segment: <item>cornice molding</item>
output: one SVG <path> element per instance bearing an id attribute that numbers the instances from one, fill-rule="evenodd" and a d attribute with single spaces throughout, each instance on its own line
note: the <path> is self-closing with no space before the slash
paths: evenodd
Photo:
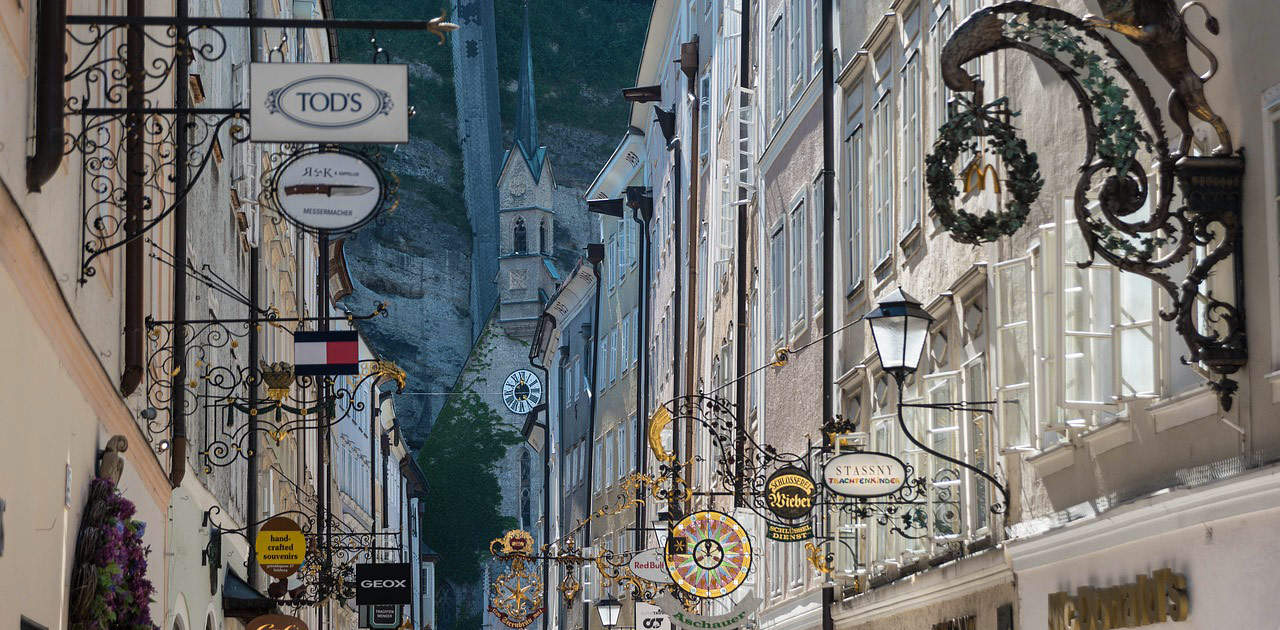
<path id="1" fill-rule="evenodd" d="M 1204 524 L 1280 507 L 1280 466 L 1272 466 L 1253 473 L 1202 488 L 1173 490 L 1145 498 L 1082 522 L 1024 540 L 1015 540 L 1007 542 L 1006 553 L 1015 571 L 1020 572 L 1038 569 L 1129 543 L 1149 539 Z"/>

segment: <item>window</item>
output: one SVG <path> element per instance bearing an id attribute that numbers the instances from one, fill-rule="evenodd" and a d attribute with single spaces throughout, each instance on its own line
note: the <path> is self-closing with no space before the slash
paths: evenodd
<path id="1" fill-rule="evenodd" d="M 785 100 L 785 81 L 783 77 L 785 72 L 784 60 L 785 56 L 785 36 L 782 16 L 778 16 L 771 28 L 769 52 L 770 56 L 769 71 L 769 119 L 771 126 L 775 128 L 782 114 Z"/>
<path id="2" fill-rule="evenodd" d="M 806 313 L 806 300 L 807 296 L 806 285 L 806 215 L 803 197 L 792 209 L 790 219 L 790 232 L 791 236 L 790 251 L 790 281 L 789 285 L 790 305 L 790 323 L 795 326 L 803 323 Z"/>
<path id="3" fill-rule="evenodd" d="M 872 110 L 872 153 L 868 171 L 873 183 L 872 196 L 872 263 L 878 265 L 888 258 L 892 251 L 893 166 L 891 112 L 892 105 L 887 91 L 874 106 Z"/>
<path id="4" fill-rule="evenodd" d="M 813 254 L 811 259 L 813 268 L 813 304 L 812 309 L 815 314 L 823 307 L 824 283 L 824 270 L 826 263 L 823 245 L 823 240 L 825 225 L 825 183 L 823 175 L 819 175 L 814 181 L 812 201 L 810 205 L 812 209 Z"/>
<path id="5" fill-rule="evenodd" d="M 810 41 L 812 72 L 815 76 L 820 72 L 823 41 L 822 22 L 822 7 L 824 0 L 811 0 L 810 29 Z"/>
<path id="6" fill-rule="evenodd" d="M 712 117 L 711 106 L 712 93 L 711 84 L 711 75 L 709 71 L 700 76 L 698 93 L 699 105 L 699 157 L 705 161 L 708 154 L 711 142 L 710 133 L 710 126 Z"/>
<path id="7" fill-rule="evenodd" d="M 615 467 L 617 447 L 617 431 L 611 430 L 606 433 L 605 444 L 604 467 L 604 479 L 606 484 L 611 482 L 615 479 L 615 475 L 614 471 Z"/>
<path id="8" fill-rule="evenodd" d="M 931 38 L 932 44 L 934 74 L 929 82 L 929 86 L 933 92 L 933 121 L 931 125 L 936 137 L 937 131 L 947 119 L 948 101 L 951 97 L 950 91 L 946 86 L 941 77 L 941 52 L 943 47 L 954 29 L 954 14 L 950 7 L 941 7 L 941 12 L 932 28 Z"/>
<path id="9" fill-rule="evenodd" d="M 592 468 L 592 485 L 593 491 L 599 491 L 602 486 L 602 475 L 604 462 L 602 461 L 603 453 L 603 443 L 602 438 L 595 438 L 594 443 L 591 470 Z"/>
<path id="10" fill-rule="evenodd" d="M 807 0 L 789 0 L 789 7 L 787 13 L 787 18 L 789 23 L 788 42 L 788 81 L 791 99 L 797 98 L 806 80 L 811 63 L 805 39 L 807 29 L 805 24 L 807 13 L 805 5 Z"/>
<path id="11" fill-rule="evenodd" d="M 863 243 L 863 219 L 865 210 L 864 193 L 864 174 L 862 170 L 864 142 L 862 125 L 857 125 L 845 141 L 846 163 L 846 176 L 848 195 L 847 210 L 848 247 L 847 275 L 850 292 L 862 282 L 864 276 Z"/>
<path id="12" fill-rule="evenodd" d="M 520 500 L 521 522 L 524 527 L 529 527 L 532 523 L 531 496 L 531 459 L 529 451 L 526 449 L 521 451 L 520 464 Z"/>
<path id="13" fill-rule="evenodd" d="M 924 148 L 921 131 L 920 82 L 920 68 L 919 55 L 913 52 L 902 70 L 902 138 L 904 172 L 903 177 L 902 213 L 900 229 L 904 236 L 919 225 L 921 214 L 921 166 Z"/>
<path id="14" fill-rule="evenodd" d="M 631 316 L 629 312 L 622 319 L 619 326 L 619 343 L 620 349 L 619 353 L 620 373 L 625 372 L 630 366 L 631 361 L 630 359 L 633 343 L 633 339 L 631 327 Z"/>
<path id="15" fill-rule="evenodd" d="M 996 390 L 998 412 L 1003 415 L 1002 435 L 1005 445 L 1010 448 L 1030 450 L 1033 446 L 1034 409 L 1032 383 L 1031 310 L 1026 296 L 1030 294 L 1030 257 L 1022 257 L 997 264 L 994 269 L 995 303 L 997 322 L 995 329 L 995 349 L 1000 368 L 999 385 Z"/>
<path id="16" fill-rule="evenodd" d="M 786 314 L 785 292 L 786 266 L 786 247 L 783 228 L 780 224 L 770 239 L 771 266 L 770 271 L 770 287 L 772 338 L 775 342 L 781 342 L 785 339 L 787 319 Z"/>
<path id="17" fill-rule="evenodd" d="M 527 229 L 523 218 L 518 217 L 515 221 L 513 240 L 514 253 L 524 253 L 528 251 L 527 238 Z"/>

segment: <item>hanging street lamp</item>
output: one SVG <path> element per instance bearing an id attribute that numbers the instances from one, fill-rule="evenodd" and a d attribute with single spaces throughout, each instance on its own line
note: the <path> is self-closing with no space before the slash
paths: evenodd
<path id="1" fill-rule="evenodd" d="M 609 594 L 597 603 L 597 610 L 601 624 L 606 630 L 612 630 L 617 624 L 621 609 L 621 602 Z"/>
<path id="2" fill-rule="evenodd" d="M 917 370 L 923 350 L 929 327 L 934 318 L 922 308 L 922 304 L 907 294 L 900 287 L 891 293 L 864 317 L 870 325 L 872 337 L 884 371 L 894 376 L 900 388 L 905 378 Z"/>

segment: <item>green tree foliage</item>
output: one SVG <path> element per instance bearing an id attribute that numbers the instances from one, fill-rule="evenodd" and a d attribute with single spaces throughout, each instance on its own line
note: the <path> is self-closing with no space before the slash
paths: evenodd
<path id="1" fill-rule="evenodd" d="M 515 520 L 499 512 L 501 493 L 494 471 L 495 465 L 520 438 L 514 430 L 503 425 L 497 413 L 467 386 L 467 390 L 452 396 L 441 412 L 419 454 L 419 461 L 429 484 L 424 527 L 427 542 L 440 556 L 437 568 L 438 578 L 457 584 L 473 583 L 480 578 L 482 561 L 488 556 L 488 542 L 515 526 Z"/>

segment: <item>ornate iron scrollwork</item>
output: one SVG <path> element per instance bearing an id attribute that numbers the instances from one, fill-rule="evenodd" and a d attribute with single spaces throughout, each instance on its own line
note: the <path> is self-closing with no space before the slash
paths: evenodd
<path id="1" fill-rule="evenodd" d="M 1190 350 L 1183 363 L 1204 365 L 1217 378 L 1209 383 L 1218 392 L 1221 406 L 1229 411 L 1237 384 L 1231 377 L 1247 360 L 1241 265 L 1243 154 L 1234 153 L 1229 130 L 1207 102 L 1203 87 L 1218 65 L 1211 52 L 1188 30 L 1184 15 L 1194 2 L 1179 11 L 1171 0 L 1103 0 L 1103 17 L 1081 18 L 1061 10 L 1028 2 L 1010 2 L 977 11 L 958 27 L 941 53 L 941 75 L 949 88 L 981 98 L 983 83 L 962 67 L 966 62 L 999 50 L 1020 50 L 1046 63 L 1072 88 L 1085 122 L 1085 156 L 1074 192 L 1074 211 L 1090 256 L 1081 266 L 1100 258 L 1118 269 L 1148 277 L 1169 295 L 1172 307 L 1160 315 L 1171 322 Z M 1182 134 L 1176 149 L 1171 149 L 1159 108 L 1143 79 L 1100 29 L 1114 30 L 1133 41 L 1174 88 L 1169 100 L 1168 116 Z M 1192 140 L 1191 114 L 1211 124 L 1220 143 L 1209 157 L 1188 155 Z M 1215 295 L 1203 286 L 1217 267 L 1234 255 L 1235 277 L 1233 302 Z M 1191 68 L 1187 54 L 1188 41 L 1209 56 L 1213 67 L 1206 75 L 1197 75 Z M 1216 34 L 1217 22 L 1209 15 L 1205 27 Z"/>

